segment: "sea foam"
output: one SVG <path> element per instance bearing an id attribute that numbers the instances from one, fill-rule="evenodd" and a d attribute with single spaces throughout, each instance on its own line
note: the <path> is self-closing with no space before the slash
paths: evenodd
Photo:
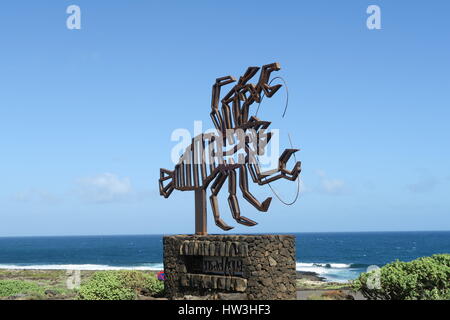
<path id="1" fill-rule="evenodd" d="M 90 271 L 113 270 L 129 270 L 156 271 L 163 270 L 164 268 L 162 263 L 150 263 L 145 265 L 135 266 L 111 266 L 107 265 L 87 264 L 65 264 L 43 265 L 24 265 L 4 264 L 0 264 L 0 269 L 23 270 L 83 270 Z"/>

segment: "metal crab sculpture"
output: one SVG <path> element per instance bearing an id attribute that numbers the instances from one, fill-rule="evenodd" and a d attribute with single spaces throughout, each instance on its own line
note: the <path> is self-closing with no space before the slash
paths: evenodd
<path id="1" fill-rule="evenodd" d="M 258 84 L 247 83 L 259 72 L 260 67 L 249 67 L 245 73 L 228 93 L 221 100 L 221 87 L 237 81 L 231 76 L 218 78 L 212 88 L 211 119 L 218 133 L 201 134 L 192 139 L 192 143 L 185 150 L 174 170 L 160 169 L 159 189 L 162 196 L 168 198 L 174 190 L 187 191 L 195 191 L 195 197 L 196 221 L 195 225 L 196 235 L 207 235 L 206 216 L 206 191 L 209 185 L 211 190 L 210 201 L 216 225 L 226 231 L 233 228 L 225 223 L 220 216 L 218 201 L 217 197 L 224 183 L 228 180 L 229 204 L 233 218 L 240 224 L 253 227 L 257 223 L 241 214 L 236 194 L 238 176 L 240 189 L 244 198 L 257 209 L 262 212 L 266 212 L 269 208 L 272 198 L 269 197 L 262 202 L 258 201 L 249 191 L 248 172 L 253 182 L 259 185 L 265 185 L 279 179 L 296 180 L 301 172 L 301 162 L 296 162 L 292 170 L 286 170 L 286 163 L 298 149 L 286 149 L 279 158 L 277 170 L 262 172 L 256 155 L 263 155 L 265 147 L 271 139 L 271 133 L 266 131 L 271 122 L 261 120 L 253 116 L 249 117 L 250 106 L 255 103 L 261 103 L 264 96 L 270 98 L 283 86 L 279 84 L 271 86 L 269 80 L 272 72 L 280 70 L 278 62 L 262 66 Z M 242 151 L 237 162 L 232 158 Z M 219 112 L 220 101 L 222 105 Z"/>

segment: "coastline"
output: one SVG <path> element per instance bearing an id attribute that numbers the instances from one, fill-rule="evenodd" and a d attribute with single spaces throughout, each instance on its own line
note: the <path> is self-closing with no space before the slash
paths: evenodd
<path id="1" fill-rule="evenodd" d="M 315 272 L 307 271 L 297 271 L 297 300 L 366 300 L 361 293 L 352 290 L 350 281 L 344 282 L 335 282 L 329 281 Z"/>
<path id="2" fill-rule="evenodd" d="M 15 269 L 0 269 L 0 281 L 4 280 L 20 284 L 27 284 L 27 286 L 34 288 L 32 292 L 18 292 L 12 295 L 6 296 L 0 296 L 0 300 L 72 300 L 77 299 L 77 294 L 76 290 L 69 288 L 68 283 L 72 274 L 66 270 L 58 269 Z M 305 271 L 297 271 L 297 300 L 342 300 L 355 299 L 359 300 L 363 297 L 357 293 L 352 292 L 349 283 L 342 283 L 326 281 L 326 279 L 315 272 Z M 99 270 L 79 270 L 80 284 L 86 283 Z M 161 297 L 154 297 L 146 295 L 144 291 L 137 294 L 137 299 L 141 300 L 156 299 L 161 299 Z M 157 270 L 134 270 L 156 277 Z M 117 270 L 101 270 L 104 272 L 113 272 Z"/>
<path id="3" fill-rule="evenodd" d="M 163 256 L 162 235 L 149 235 L 111 236 L 103 235 L 101 236 L 62 236 L 57 238 L 53 237 L 20 237 L 0 238 L 0 269 L 13 269 L 88 270 L 116 270 L 120 269 L 141 270 L 163 270 Z M 314 272 L 328 281 L 345 283 L 350 279 L 356 279 L 361 272 L 365 272 L 369 266 L 376 265 L 380 267 L 395 260 L 406 261 L 411 261 L 420 257 L 446 252 L 450 246 L 450 232 L 383 232 L 381 233 L 294 233 L 297 239 L 296 270 Z M 355 242 L 360 245 L 354 247 Z"/>
<path id="4" fill-rule="evenodd" d="M 157 272 L 164 269 L 163 262 L 154 263 L 148 263 L 137 265 L 131 265 L 123 266 L 100 264 L 31 264 L 27 265 L 17 264 L 0 264 L 0 270 L 47 270 L 51 271 L 64 270 L 95 271 L 133 270 L 142 271 L 150 271 Z M 296 271 L 298 276 L 302 278 L 314 281 L 321 281 L 333 283 L 345 283 L 358 276 L 359 272 L 349 275 L 347 274 L 338 276 L 340 273 L 353 270 L 350 266 L 345 264 L 311 263 L 306 263 L 296 262 Z"/>
<path id="5" fill-rule="evenodd" d="M 320 282 L 327 282 L 325 277 L 320 276 L 318 273 L 310 271 L 296 271 L 297 275 L 297 279 L 302 279 L 307 281 Z"/>

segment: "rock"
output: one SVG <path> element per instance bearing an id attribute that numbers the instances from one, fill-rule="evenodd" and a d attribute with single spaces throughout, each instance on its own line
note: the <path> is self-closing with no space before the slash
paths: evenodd
<path id="1" fill-rule="evenodd" d="M 226 243 L 222 242 L 220 244 L 220 249 L 219 253 L 220 251 L 219 255 L 222 256 L 226 256 Z"/>
<path id="2" fill-rule="evenodd" d="M 261 278 L 261 282 L 264 287 L 268 287 L 271 286 L 272 283 L 271 279 L 267 278 L 263 278 L 262 280 Z M 264 291 L 264 288 L 263 289 Z"/>
<path id="3" fill-rule="evenodd" d="M 293 291 L 297 288 L 295 286 L 290 283 L 287 285 L 287 290 L 292 291 Z"/>
<path id="4" fill-rule="evenodd" d="M 10 296 L 5 299 L 7 300 L 26 300 L 27 296 L 26 294 L 15 294 L 17 295 Z"/>
<path id="5" fill-rule="evenodd" d="M 138 295 L 137 300 L 169 300 L 166 298 L 158 298 L 150 296 L 139 296 Z"/>
<path id="6" fill-rule="evenodd" d="M 235 291 L 241 292 L 245 292 L 245 291 L 247 288 L 247 280 L 245 279 L 241 279 L 237 278 L 239 279 L 235 279 L 235 286 L 234 284 Z"/>
<path id="7" fill-rule="evenodd" d="M 52 290 L 45 290 L 45 295 L 49 296 L 53 296 L 51 297 L 58 295 L 58 293 L 56 291 Z"/>
<path id="8" fill-rule="evenodd" d="M 217 299 L 220 300 L 247 300 L 248 298 L 246 294 L 240 293 L 220 293 L 217 295 Z"/>
<path id="9" fill-rule="evenodd" d="M 139 293 L 141 294 L 139 295 L 146 296 L 151 296 L 151 291 L 149 289 L 143 288 L 141 288 Z"/>
<path id="10" fill-rule="evenodd" d="M 208 296 L 196 296 L 190 295 L 186 295 L 181 299 L 184 300 L 207 300 Z"/>
<path id="11" fill-rule="evenodd" d="M 275 267 L 277 265 L 277 261 L 271 257 L 269 255 L 268 261 L 269 259 L 269 264 L 271 267 Z"/>

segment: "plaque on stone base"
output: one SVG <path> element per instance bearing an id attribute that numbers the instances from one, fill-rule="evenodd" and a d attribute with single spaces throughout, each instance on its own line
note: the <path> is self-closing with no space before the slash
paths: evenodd
<path id="1" fill-rule="evenodd" d="M 164 265 L 166 278 L 165 287 L 167 296 L 172 299 L 182 298 L 186 296 L 193 296 L 208 297 L 212 299 L 229 295 L 233 298 L 259 300 L 296 299 L 295 238 L 290 235 L 209 235 L 205 236 L 191 235 L 164 236 Z"/>

